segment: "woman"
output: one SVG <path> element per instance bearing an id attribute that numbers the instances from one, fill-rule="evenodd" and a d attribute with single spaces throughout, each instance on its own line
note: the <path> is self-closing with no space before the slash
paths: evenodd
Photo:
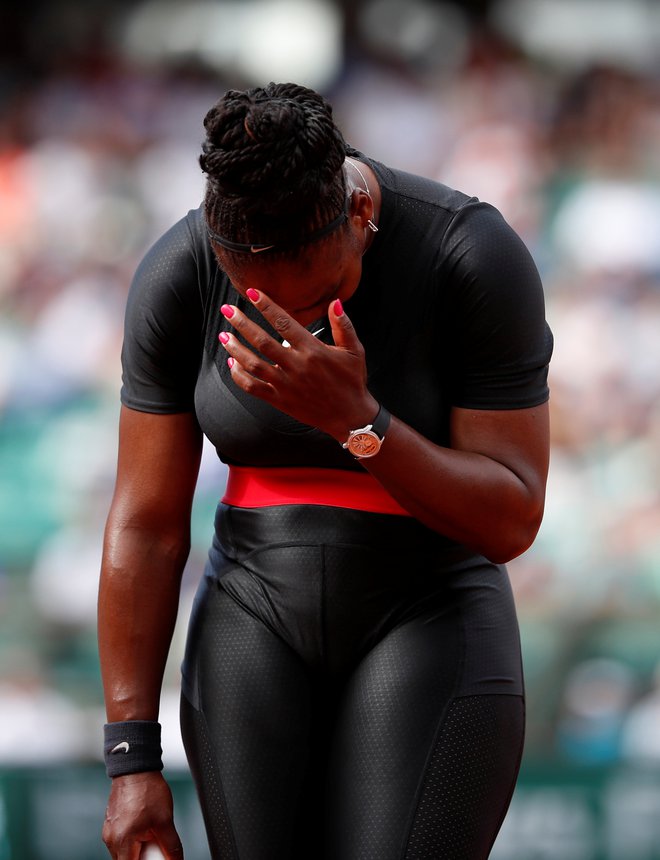
<path id="1" fill-rule="evenodd" d="M 439 184 L 385 166 L 347 147 L 322 96 L 295 84 L 272 84 L 244 92 L 229 91 L 208 113 L 201 165 L 208 178 L 205 200 L 155 244 L 137 271 L 127 308 L 117 484 L 107 526 L 99 606 L 100 650 L 107 708 L 106 761 L 113 782 L 103 837 L 117 860 L 137 857 L 141 841 L 155 840 L 170 859 L 183 856 L 172 821 L 172 799 L 161 774 L 158 699 L 189 542 L 190 512 L 204 432 L 231 469 L 207 565 L 193 608 L 183 669 L 182 733 L 203 810 L 212 857 L 224 860 L 486 858 L 506 812 L 519 768 L 525 724 L 518 627 L 504 563 L 530 547 L 541 521 L 548 460 L 547 369 L 551 348 L 538 274 L 525 247 L 494 208 Z"/>

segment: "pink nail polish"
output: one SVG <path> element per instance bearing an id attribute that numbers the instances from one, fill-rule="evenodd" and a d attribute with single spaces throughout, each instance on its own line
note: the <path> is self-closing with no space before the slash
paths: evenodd
<path id="1" fill-rule="evenodd" d="M 344 312 L 342 304 L 340 299 L 336 299 L 333 305 L 333 310 L 336 316 L 338 317 L 342 316 Z"/>
<path id="2" fill-rule="evenodd" d="M 221 306 L 221 312 L 226 318 L 230 319 L 234 314 L 234 308 L 229 305 L 225 304 Z"/>
<path id="3" fill-rule="evenodd" d="M 260 296 L 258 291 L 252 288 L 248 288 L 246 291 L 246 294 L 249 299 L 254 302 L 258 301 Z"/>
<path id="4" fill-rule="evenodd" d="M 226 344 L 229 342 L 230 337 L 228 333 L 223 331 L 219 333 L 218 338 L 219 339 L 221 343 Z"/>
<path id="5" fill-rule="evenodd" d="M 230 369 L 232 368 L 234 363 L 234 359 L 233 357 L 229 357 L 227 360 L 227 363 Z"/>

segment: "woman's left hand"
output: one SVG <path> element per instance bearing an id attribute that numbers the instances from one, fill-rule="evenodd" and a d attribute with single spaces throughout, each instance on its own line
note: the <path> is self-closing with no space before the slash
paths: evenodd
<path id="1" fill-rule="evenodd" d="M 226 351 L 233 381 L 246 392 L 265 401 L 304 424 L 316 427 L 343 443 L 350 430 L 370 422 L 378 412 L 379 404 L 368 391 L 365 352 L 353 326 L 338 300 L 331 303 L 327 312 L 335 345 L 325 345 L 261 291 L 248 290 L 248 298 L 288 346 L 284 346 L 232 305 L 224 305 L 221 310 L 232 326 L 260 355 L 256 354 L 231 333 L 223 332 L 218 336 Z"/>

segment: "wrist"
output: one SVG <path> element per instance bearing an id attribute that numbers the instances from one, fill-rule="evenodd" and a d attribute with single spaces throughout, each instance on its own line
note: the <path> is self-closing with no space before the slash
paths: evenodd
<path id="1" fill-rule="evenodd" d="M 109 723 L 104 726 L 104 757 L 107 775 L 112 778 L 131 774 L 162 770 L 161 725 L 157 721 L 145 720 L 130 720 Z"/>
<path id="2" fill-rule="evenodd" d="M 350 414 L 341 416 L 336 422 L 334 428 L 330 431 L 330 435 L 342 446 L 347 440 L 351 431 L 364 426 L 373 422 L 379 411 L 380 407 L 380 403 L 372 396 L 367 391 L 367 396 L 361 403 L 356 405 L 351 409 Z"/>
<path id="3" fill-rule="evenodd" d="M 371 458 L 380 452 L 385 436 L 390 424 L 391 416 L 387 409 L 381 404 L 377 413 L 373 420 L 364 426 L 351 430 L 346 440 L 341 446 L 357 459 Z"/>

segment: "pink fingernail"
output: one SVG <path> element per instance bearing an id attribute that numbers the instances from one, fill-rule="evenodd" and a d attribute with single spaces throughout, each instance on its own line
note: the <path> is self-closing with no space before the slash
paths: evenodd
<path id="1" fill-rule="evenodd" d="M 333 305 L 333 310 L 336 316 L 338 317 L 342 316 L 344 312 L 342 304 L 340 299 L 336 299 Z"/>
<path id="2" fill-rule="evenodd" d="M 234 363 L 234 359 L 233 357 L 229 357 L 227 360 L 227 363 L 230 369 L 232 368 Z"/>
<path id="3" fill-rule="evenodd" d="M 218 338 L 223 344 L 227 344 L 229 341 L 230 337 L 228 333 L 226 332 L 220 332 L 218 336 Z"/>
<path id="4" fill-rule="evenodd" d="M 252 288 L 248 288 L 246 291 L 246 294 L 249 299 L 254 302 L 258 301 L 260 296 L 258 291 Z"/>
<path id="5" fill-rule="evenodd" d="M 221 312 L 226 318 L 230 319 L 234 315 L 235 311 L 233 307 L 229 305 L 225 304 L 220 308 Z"/>

